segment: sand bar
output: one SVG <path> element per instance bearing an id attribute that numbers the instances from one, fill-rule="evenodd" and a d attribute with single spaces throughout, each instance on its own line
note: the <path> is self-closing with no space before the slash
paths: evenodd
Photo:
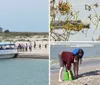
<path id="1" fill-rule="evenodd" d="M 48 59 L 49 57 L 49 55 L 48 54 L 38 53 L 26 52 L 21 52 L 19 53 L 18 54 L 18 58 L 35 58 L 39 59 L 37 58 L 42 59 Z"/>

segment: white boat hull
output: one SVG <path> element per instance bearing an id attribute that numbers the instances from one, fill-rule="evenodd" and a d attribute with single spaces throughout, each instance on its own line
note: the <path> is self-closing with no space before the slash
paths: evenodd
<path id="1" fill-rule="evenodd" d="M 0 59 L 12 58 L 16 58 L 17 56 L 17 54 L 3 54 L 5 55 L 0 55 Z"/>
<path id="2" fill-rule="evenodd" d="M 8 50 L 0 50 L 0 59 L 9 58 L 13 58 L 17 57 L 18 54 L 16 49 L 10 50 L 12 49 Z"/>

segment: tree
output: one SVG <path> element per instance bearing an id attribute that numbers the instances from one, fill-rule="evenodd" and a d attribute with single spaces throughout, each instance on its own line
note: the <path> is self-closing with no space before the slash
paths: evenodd
<path id="1" fill-rule="evenodd" d="M 68 41 L 70 37 L 70 35 L 74 35 L 80 31 L 85 34 L 84 31 L 85 29 L 89 29 L 91 24 L 94 24 L 96 28 L 95 27 L 95 31 L 98 27 L 100 19 L 99 16 L 94 8 L 94 7 L 97 8 L 98 8 L 98 3 L 91 5 L 85 5 L 84 8 L 89 11 L 91 11 L 92 7 L 94 10 L 94 16 L 90 15 L 89 17 L 88 15 L 88 19 L 90 19 L 90 22 L 86 24 L 85 24 L 80 20 L 78 19 L 79 13 L 80 12 L 73 9 L 71 4 L 67 1 L 59 0 L 58 3 L 55 3 L 55 0 L 51 0 L 50 5 L 50 17 L 51 15 L 50 20 L 51 18 L 50 23 L 50 33 L 51 39 L 52 39 L 56 41 L 62 41 L 62 40 L 64 41 Z M 62 30 L 62 34 L 57 31 Z M 92 21 L 95 19 L 97 21 Z"/>
<path id="2" fill-rule="evenodd" d="M 3 32 L 8 33 L 10 32 L 10 31 L 8 29 Z"/>

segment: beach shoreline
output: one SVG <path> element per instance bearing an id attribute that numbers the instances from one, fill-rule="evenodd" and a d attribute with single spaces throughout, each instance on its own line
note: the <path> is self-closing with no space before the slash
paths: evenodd
<path id="1" fill-rule="evenodd" d="M 79 78 L 75 80 L 71 81 L 65 81 L 61 83 L 58 81 L 58 72 L 52 73 L 50 76 L 50 85 L 100 85 L 100 63 L 96 64 L 95 63 L 91 64 L 92 60 L 94 62 L 95 61 L 96 63 L 96 59 L 99 63 L 100 59 L 100 58 L 95 59 L 97 58 L 93 59 L 95 58 L 87 58 L 89 59 L 84 59 L 83 63 L 84 61 L 84 63 L 87 62 L 88 62 L 87 65 L 83 64 L 86 66 L 80 66 L 79 71 Z M 92 65 L 89 65 L 90 64 Z"/>
<path id="2" fill-rule="evenodd" d="M 49 55 L 45 53 L 46 54 L 40 53 L 28 52 L 19 52 L 17 58 L 29 58 L 42 59 L 49 59 Z"/>
<path id="3" fill-rule="evenodd" d="M 18 55 L 17 58 L 49 59 L 49 49 L 48 49 L 49 47 L 48 47 L 48 41 L 34 41 L 34 42 L 22 42 L 22 41 L 21 42 L 16 42 L 16 46 L 18 46 L 19 44 L 22 44 L 24 47 L 23 49 L 17 49 L 18 50 Z M 31 50 L 29 49 L 29 45 L 31 44 Z M 27 50 L 26 50 L 26 47 L 25 47 L 27 43 Z M 35 45 L 35 48 L 34 45 Z M 36 42 L 34 43 L 34 42 Z M 36 45 L 35 44 L 36 44 Z M 45 46 L 46 45 L 46 46 Z"/>

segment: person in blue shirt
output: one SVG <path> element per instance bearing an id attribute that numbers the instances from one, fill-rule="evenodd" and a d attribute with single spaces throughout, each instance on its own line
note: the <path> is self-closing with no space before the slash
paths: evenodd
<path id="1" fill-rule="evenodd" d="M 84 54 L 84 51 L 80 48 L 76 48 L 71 52 L 80 59 L 80 63 L 82 63 L 82 58 Z"/>
<path id="2" fill-rule="evenodd" d="M 76 78 L 78 78 L 78 74 L 79 66 L 79 62 L 80 62 L 81 65 L 82 63 L 82 58 L 84 54 L 84 51 L 80 48 L 75 48 L 72 52 L 74 56 L 78 56 L 76 57 L 77 59 L 75 60 L 78 60 L 78 62 L 74 62 L 74 74 Z"/>

